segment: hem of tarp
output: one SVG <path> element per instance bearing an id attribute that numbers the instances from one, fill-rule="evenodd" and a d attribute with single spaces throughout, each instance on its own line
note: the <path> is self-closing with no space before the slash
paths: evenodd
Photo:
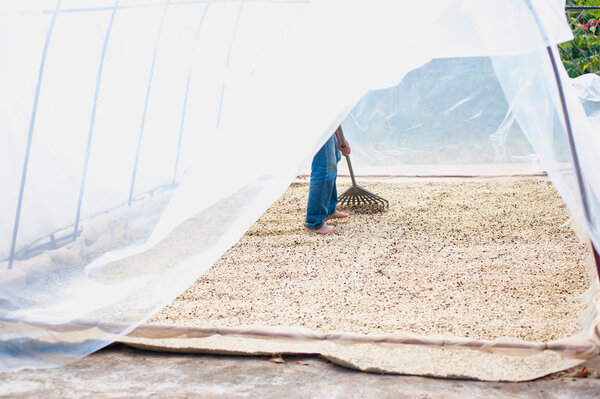
<path id="1" fill-rule="evenodd" d="M 569 343 L 569 338 L 546 342 L 534 342 L 514 340 L 478 340 L 463 338 L 428 337 L 405 334 L 370 335 L 354 333 L 335 333 L 327 334 L 300 327 L 279 326 L 267 327 L 252 326 L 248 327 L 223 327 L 219 328 L 154 325 L 142 325 L 117 342 L 140 349 L 164 352 L 249 356 L 320 354 L 331 362 L 344 367 L 369 372 L 429 376 L 441 378 L 454 378 L 490 381 L 528 381 L 577 366 L 600 355 L 600 349 L 593 338 L 582 344 Z M 530 369 L 526 364 L 538 354 L 559 359 L 544 367 L 521 373 L 497 375 L 476 370 L 456 372 L 445 365 L 438 367 L 406 365 L 410 360 L 403 358 L 405 354 L 409 356 L 416 351 L 434 351 L 438 356 L 459 357 L 467 351 L 469 356 L 486 356 L 492 363 L 510 367 Z M 390 357 L 383 363 L 373 360 L 373 351 Z M 356 355 L 349 352 L 358 348 L 369 353 Z M 600 325 L 596 325 L 593 332 L 596 337 L 600 335 Z M 505 360 L 502 356 L 509 356 L 512 360 Z M 425 353 L 422 358 L 428 359 Z"/>
<path id="2" fill-rule="evenodd" d="M 585 344 L 571 344 L 565 341 L 572 339 L 568 338 L 545 342 L 536 342 L 515 340 L 478 340 L 458 337 L 450 338 L 430 336 L 421 336 L 406 334 L 369 335 L 356 333 L 333 333 L 327 334 L 300 327 L 284 326 L 218 327 L 195 327 L 145 324 L 138 327 L 128 334 L 128 337 L 135 338 L 163 339 L 180 338 L 204 338 L 216 335 L 245 337 L 250 338 L 330 341 L 349 344 L 356 343 L 391 344 L 466 347 L 476 349 L 510 349 L 566 351 L 586 359 L 600 355 L 600 347 L 592 342 Z M 593 328 L 596 339 L 600 338 L 600 323 Z"/>

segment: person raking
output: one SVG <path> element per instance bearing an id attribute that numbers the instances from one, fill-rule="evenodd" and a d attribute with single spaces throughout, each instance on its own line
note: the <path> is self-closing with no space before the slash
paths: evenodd
<path id="1" fill-rule="evenodd" d="M 335 132 L 315 155 L 312 161 L 306 217 L 305 226 L 306 231 L 322 234 L 332 234 L 339 233 L 338 229 L 325 223 L 329 220 L 348 217 L 349 215 L 336 209 L 337 203 L 337 192 L 336 188 L 337 170 L 337 165 L 342 155 L 347 156 L 351 153 L 349 143 L 344 147 L 341 146 L 342 141 L 339 135 L 339 127 Z"/>

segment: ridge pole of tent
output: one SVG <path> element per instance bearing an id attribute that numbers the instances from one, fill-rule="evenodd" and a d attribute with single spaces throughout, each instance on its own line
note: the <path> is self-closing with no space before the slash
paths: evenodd
<path id="1" fill-rule="evenodd" d="M 550 42 L 537 13 L 530 0 L 525 0 L 532 14 L 544 41 L 546 44 L 546 48 L 552 67 L 561 104 L 562 111 L 565 123 L 566 132 L 568 137 L 569 147 L 578 184 L 579 191 L 586 219 L 589 224 L 592 224 L 591 213 L 585 184 L 581 170 L 578 153 L 576 148 L 568 109 L 556 60 L 550 44 Z M 600 256 L 592 240 L 591 245 L 598 278 L 600 279 Z"/>
<path id="2" fill-rule="evenodd" d="M 81 180 L 77 207 L 73 233 L 73 241 L 76 240 L 77 236 L 85 186 L 93 136 L 98 98 L 106 53 L 111 32 L 117 10 L 119 7 L 120 0 L 116 0 L 112 12 L 105 36 L 101 54 L 99 67 L 98 71 L 90 121 L 88 136 L 86 147 L 85 157 Z"/>
<path id="3" fill-rule="evenodd" d="M 21 211 L 27 174 L 29 159 L 37 113 L 37 109 L 42 82 L 44 73 L 46 58 L 53 30 L 58 13 L 60 9 L 62 0 L 58 0 L 48 29 L 40 63 L 35 91 L 32 111 L 30 121 L 28 133 L 20 186 L 14 225 L 10 251 L 8 261 L 8 270 L 12 269 L 16 247 Z"/>

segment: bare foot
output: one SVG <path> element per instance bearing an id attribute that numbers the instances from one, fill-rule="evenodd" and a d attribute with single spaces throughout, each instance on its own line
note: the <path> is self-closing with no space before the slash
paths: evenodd
<path id="1" fill-rule="evenodd" d="M 336 210 L 336 211 L 333 215 L 329 217 L 324 219 L 324 221 L 327 221 L 332 219 L 345 218 L 349 216 L 349 214 L 347 213 Z"/>
<path id="2" fill-rule="evenodd" d="M 305 230 L 313 233 L 322 234 L 335 234 L 340 233 L 338 229 L 328 225 L 324 223 L 319 229 L 310 229 L 306 227 L 305 226 Z"/>

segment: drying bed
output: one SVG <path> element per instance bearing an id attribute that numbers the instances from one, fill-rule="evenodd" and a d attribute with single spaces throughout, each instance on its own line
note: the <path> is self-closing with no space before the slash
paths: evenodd
<path id="1" fill-rule="evenodd" d="M 513 347 L 536 352 L 525 357 L 554 369 L 575 364 L 546 349 L 551 342 L 577 342 L 587 353 L 594 346 L 582 337 L 589 336 L 591 319 L 582 324 L 583 315 L 593 313 L 593 301 L 580 299 L 587 292 L 590 299 L 589 246 L 576 235 L 561 199 L 551 183 L 543 178 L 387 183 L 363 183 L 366 188 L 390 201 L 390 208 L 381 212 L 371 208 L 350 208 L 351 217 L 333 222 L 341 233 L 325 236 L 307 232 L 302 228 L 308 189 L 307 183 L 295 183 L 208 272 L 148 322 L 152 328 L 142 335 L 164 341 L 158 346 L 169 347 L 164 338 L 185 337 L 196 342 L 189 350 L 227 353 L 328 352 L 328 348 L 310 348 L 310 341 L 346 343 L 329 348 L 329 357 L 343 364 L 370 370 L 489 379 L 519 380 L 522 376 L 498 374 L 495 360 L 485 360 L 494 369 L 482 376 L 467 372 L 442 372 L 432 365 L 410 369 L 379 365 L 359 366 L 367 352 L 377 352 L 389 362 L 394 357 L 409 363 L 424 356 L 421 350 L 434 351 L 443 347 L 443 370 L 465 356 L 475 359 L 482 356 L 513 356 Z M 496 344 L 503 349 L 491 354 L 480 350 Z M 459 355 L 455 346 L 472 348 Z M 229 343 L 209 344 L 209 340 L 220 339 Z M 400 348 L 404 348 L 398 356 L 386 356 Z M 245 350 L 239 340 L 251 343 Z M 348 352 L 354 346 L 362 355 Z"/>

